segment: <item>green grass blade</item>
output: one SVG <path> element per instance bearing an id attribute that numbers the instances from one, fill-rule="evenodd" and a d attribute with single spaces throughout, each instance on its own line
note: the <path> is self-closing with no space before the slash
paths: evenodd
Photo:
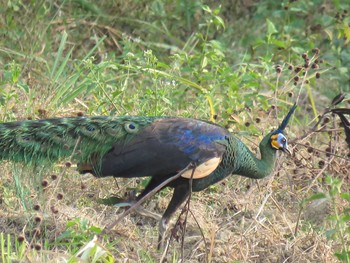
<path id="1" fill-rule="evenodd" d="M 4 233 L 2 233 L 4 232 L 0 233 L 0 238 L 1 254 L 2 262 L 5 262 L 5 251 L 4 253 L 5 249 L 5 245 L 4 242 L 5 244 L 4 237 Z"/>
<path id="2" fill-rule="evenodd" d="M 87 59 L 90 58 L 95 51 L 99 46 L 106 38 L 106 36 L 103 36 L 94 46 L 94 47 L 90 49 L 90 50 L 85 56 L 82 60 L 82 62 Z"/>
<path id="3" fill-rule="evenodd" d="M 59 101 L 64 97 L 65 97 L 65 94 L 69 94 L 69 90 L 73 88 L 75 84 L 78 80 L 81 75 L 81 72 L 77 72 L 77 73 L 73 75 L 65 82 L 60 85 L 59 86 L 56 90 L 56 94 L 52 100 L 52 102 L 50 102 L 54 105 L 59 104 L 63 101 Z"/>
<path id="4" fill-rule="evenodd" d="M 53 68 L 52 68 L 50 76 L 51 78 L 52 79 L 55 74 L 57 68 L 60 61 L 60 59 L 62 56 L 63 51 L 66 44 L 67 39 L 68 35 L 65 31 L 64 31 L 62 36 L 58 51 L 56 57 L 56 58 L 54 62 Z"/>
<path id="5" fill-rule="evenodd" d="M 56 83 L 59 78 L 62 74 L 67 65 L 67 63 L 69 59 L 70 58 L 74 48 L 71 48 L 70 51 L 69 51 L 60 65 L 60 66 L 55 75 L 53 79 L 53 83 Z"/>

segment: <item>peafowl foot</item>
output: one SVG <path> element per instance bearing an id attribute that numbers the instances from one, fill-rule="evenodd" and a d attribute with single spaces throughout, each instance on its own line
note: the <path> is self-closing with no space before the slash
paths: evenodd
<path id="1" fill-rule="evenodd" d="M 134 199 L 129 200 L 125 200 L 117 197 L 108 197 L 110 198 L 100 199 L 99 202 L 105 205 L 116 206 L 114 207 L 125 208 L 132 208 L 132 206 L 136 204 L 137 200 L 132 200 Z M 154 219 L 158 221 L 162 218 L 161 215 L 158 214 L 150 211 L 141 206 L 139 206 L 134 209 L 137 213 L 143 216 L 149 217 Z"/>
<path id="2" fill-rule="evenodd" d="M 127 207 L 131 207 L 134 203 L 135 205 L 135 201 L 131 200 L 130 201 L 124 200 L 119 201 L 121 202 L 115 203 L 114 202 L 113 206 L 121 208 Z"/>
<path id="3" fill-rule="evenodd" d="M 162 218 L 161 215 L 158 214 L 150 211 L 141 206 L 139 206 L 134 209 L 135 211 L 136 212 L 141 215 L 144 216 L 152 218 L 158 221 Z M 114 206 L 122 208 L 124 207 L 128 207 L 132 208 L 132 206 L 136 204 L 136 200 L 128 200 L 130 201 L 125 201 L 119 202 L 114 204 Z"/>
<path id="4" fill-rule="evenodd" d="M 144 216 L 152 218 L 158 221 L 162 218 L 162 216 L 158 214 L 148 210 L 143 207 L 140 206 L 136 208 L 135 211 L 141 215 Z"/>

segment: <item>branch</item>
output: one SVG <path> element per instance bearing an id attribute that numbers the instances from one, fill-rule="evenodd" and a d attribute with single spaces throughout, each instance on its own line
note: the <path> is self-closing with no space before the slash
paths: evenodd
<path id="1" fill-rule="evenodd" d="M 188 165 L 182 170 L 180 172 L 164 181 L 159 185 L 139 200 L 129 208 L 120 216 L 113 222 L 107 226 L 105 227 L 104 231 L 106 230 L 110 230 L 117 224 L 126 216 L 141 205 L 145 200 L 152 196 L 160 190 L 165 186 L 171 182 L 179 178 L 184 173 L 192 167 L 194 165 L 191 163 Z"/>

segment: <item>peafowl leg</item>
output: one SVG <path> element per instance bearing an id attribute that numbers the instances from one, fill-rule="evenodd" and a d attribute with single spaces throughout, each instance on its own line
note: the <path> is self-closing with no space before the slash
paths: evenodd
<path id="1" fill-rule="evenodd" d="M 162 182 L 157 181 L 154 177 L 152 177 L 143 191 L 137 196 L 136 201 L 138 201 L 139 200 L 145 196 L 159 185 Z"/>
<path id="2" fill-rule="evenodd" d="M 120 207 L 131 207 L 136 203 L 159 185 L 159 182 L 157 181 L 153 178 L 152 177 L 145 189 L 135 198 L 133 198 L 129 200 L 124 200 L 126 201 L 121 200 L 120 202 L 114 204 L 115 206 Z M 161 219 L 161 216 L 158 214 L 150 211 L 146 209 L 141 206 L 139 206 L 134 210 L 138 213 L 143 216 L 149 217 L 153 218 L 158 221 Z"/>
<path id="3" fill-rule="evenodd" d="M 173 195 L 171 200 L 166 210 L 163 215 L 161 220 L 159 224 L 159 229 L 158 246 L 158 250 L 164 247 L 164 238 L 170 218 L 173 214 L 186 199 L 188 198 L 189 194 L 189 186 L 187 182 L 186 183 L 177 185 L 174 189 Z"/>
<path id="4" fill-rule="evenodd" d="M 118 206 L 122 207 L 125 206 L 129 206 L 131 207 L 133 205 L 145 196 L 151 191 L 156 188 L 159 184 L 160 183 L 153 178 L 151 178 L 151 179 L 145 188 L 134 200 L 130 200 L 126 202 L 119 203 Z M 146 209 L 141 206 L 140 206 L 135 209 L 135 211 L 140 214 L 144 216 L 153 218 L 158 221 L 161 219 L 161 216 L 158 214 L 150 211 Z"/>
<path id="5" fill-rule="evenodd" d="M 161 183 L 152 178 L 151 179 L 143 191 L 137 196 L 136 201 L 137 202 L 158 186 Z M 161 218 L 162 217 L 158 214 L 150 211 L 140 206 L 136 210 L 139 214 L 156 219 L 158 222 Z"/>

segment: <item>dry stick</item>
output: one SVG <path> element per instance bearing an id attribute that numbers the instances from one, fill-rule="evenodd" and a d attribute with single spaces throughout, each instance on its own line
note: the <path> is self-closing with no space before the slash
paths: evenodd
<path id="1" fill-rule="evenodd" d="M 264 207 L 267 202 L 269 198 L 272 194 L 272 191 L 270 191 L 265 197 L 259 209 L 259 210 L 255 216 L 254 219 L 257 220 Z"/>
<path id="2" fill-rule="evenodd" d="M 194 173 L 196 168 L 195 164 L 192 163 L 189 165 L 193 165 L 192 171 L 189 183 L 189 187 L 190 191 L 189 196 L 185 205 L 184 208 L 187 207 L 186 212 L 184 224 L 184 228 L 182 236 L 181 245 L 181 258 L 182 262 L 184 259 L 184 237 L 186 229 L 187 218 L 189 209 L 189 205 L 191 197 L 192 189 L 192 182 Z M 169 240 L 167 243 L 161 258 L 160 262 L 163 262 L 169 248 L 169 243 L 171 236 L 170 236 Z M 179 216 L 177 222 L 176 222 L 174 227 L 179 223 L 181 216 L 184 212 L 182 212 Z"/>
<path id="3" fill-rule="evenodd" d="M 184 261 L 184 241 L 186 230 L 188 214 L 190 207 L 190 202 L 192 194 L 192 190 L 193 176 L 196 168 L 195 166 L 192 170 L 191 176 L 189 182 L 189 195 L 187 201 L 185 205 L 185 207 L 187 207 L 185 215 L 184 225 L 183 230 L 181 242 L 181 260 Z"/>
<path id="4" fill-rule="evenodd" d="M 313 180 L 305 192 L 305 194 L 309 192 L 310 190 L 314 185 L 314 184 L 323 173 L 331 164 L 333 160 L 336 157 L 333 151 L 326 164 L 320 171 Z M 299 210 L 297 219 L 297 223 L 295 227 L 294 235 L 296 236 L 298 231 L 301 214 L 304 207 L 301 205 Z M 325 114 L 329 112 L 326 108 L 326 111 L 321 117 L 319 121 L 315 126 L 319 123 Z M 335 142 L 339 141 L 338 140 L 337 136 L 335 139 L 334 137 Z M 333 149 L 335 149 L 335 145 L 334 144 Z M 335 125 L 335 124 L 336 123 L 332 124 Z M 335 135 L 336 137 L 336 132 Z"/>
<path id="5" fill-rule="evenodd" d="M 321 122 L 325 116 L 327 114 L 332 112 L 329 107 L 327 107 L 322 114 L 322 115 L 315 117 L 312 121 L 318 118 L 318 120 L 314 126 L 313 126 L 309 132 L 302 136 L 297 139 L 303 139 L 305 137 L 309 136 L 309 134 L 313 132 L 317 132 L 322 131 L 322 129 L 326 126 L 324 125 L 321 127 L 317 129 L 318 126 Z"/>
<path id="6" fill-rule="evenodd" d="M 330 158 L 326 165 L 323 167 L 313 180 L 305 192 L 305 194 L 309 192 L 312 187 L 314 186 L 314 184 L 317 180 L 329 166 L 335 157 L 333 154 L 332 158 Z M 297 219 L 297 223 L 295 227 L 294 235 L 296 236 L 298 231 L 299 223 L 302 211 L 304 208 L 302 205 L 299 210 Z"/>
<path id="7" fill-rule="evenodd" d="M 188 213 L 192 213 L 191 214 L 200 230 L 205 246 L 206 254 L 207 252 L 207 245 L 204 234 L 199 224 L 192 211 L 189 209 L 191 196 L 192 192 L 192 184 L 193 176 L 196 168 L 194 165 L 189 183 L 189 185 L 190 191 L 189 196 L 185 205 L 186 208 L 187 206 L 183 233 L 182 237 L 181 250 L 182 250 L 181 259 L 183 262 L 184 258 L 184 239 L 186 228 L 187 219 Z M 169 239 L 168 241 L 165 248 L 161 258 L 159 262 L 163 262 L 167 253 L 169 246 Z M 179 223 L 180 218 L 182 214 L 183 213 L 181 213 L 175 225 Z M 188 254 L 191 256 L 192 253 Z"/>
<path id="8" fill-rule="evenodd" d="M 165 258 L 167 254 L 169 248 L 171 236 L 170 236 L 166 243 L 164 250 L 161 257 L 160 262 L 165 262 Z M 188 167 L 193 166 L 191 176 L 191 180 L 192 180 L 194 172 L 196 167 L 194 163 L 190 163 L 185 169 L 190 168 Z M 176 223 L 175 224 L 174 229 L 175 227 L 179 222 L 181 216 L 183 212 L 182 211 L 179 216 Z M 190 190 L 192 189 L 191 187 Z M 190 196 L 189 197 L 190 199 Z"/>
<path id="9" fill-rule="evenodd" d="M 284 210 L 285 209 L 282 209 L 276 200 L 271 196 L 271 199 L 277 208 L 283 216 L 282 218 L 283 218 L 290 231 L 293 236 L 293 238 L 295 237 L 294 234 L 292 227 L 287 220 Z"/>
<path id="10" fill-rule="evenodd" d="M 297 142 L 298 141 L 305 139 L 310 136 L 314 133 L 321 132 L 327 132 L 332 131 L 330 132 L 335 132 L 339 130 L 338 128 L 328 129 L 323 129 L 327 126 L 326 125 L 322 125 L 321 127 L 317 129 L 317 127 L 323 119 L 325 115 L 332 112 L 329 108 L 326 108 L 323 113 L 319 118 L 316 124 L 312 127 L 310 131 L 307 132 L 303 135 L 291 141 L 291 143 L 292 143 L 304 146 L 306 146 Z M 327 153 L 338 158 L 348 160 L 348 158 L 337 155 L 334 153 Z M 325 153 L 326 152 L 312 147 L 314 149 L 318 151 L 319 152 Z"/>
<path id="11" fill-rule="evenodd" d="M 188 213 L 192 213 L 191 214 L 200 230 L 202 237 L 204 241 L 205 246 L 206 254 L 208 257 L 207 249 L 207 245 L 204 234 L 198 222 L 193 213 L 190 209 L 190 202 L 192 194 L 192 185 L 193 177 L 196 167 L 193 168 L 193 169 L 189 183 L 190 192 L 189 195 L 188 200 L 185 206 L 187 206 L 185 221 L 183 233 L 182 240 L 181 249 L 182 255 L 182 259 L 184 262 L 184 239 L 186 230 Z M 206 261 L 207 262 L 208 262 L 207 258 Z M 188 254 L 191 255 L 191 254 L 192 253 Z"/>
<path id="12" fill-rule="evenodd" d="M 291 141 L 293 144 L 293 142 L 302 140 L 310 136 L 314 133 L 317 132 L 321 132 L 322 130 L 325 126 L 326 125 L 324 125 L 318 129 L 317 128 L 319 124 L 323 119 L 324 116 L 328 113 L 329 113 L 329 111 L 325 111 L 319 118 L 317 122 L 311 129 L 312 130 L 310 130 L 303 135 Z"/>
<path id="13" fill-rule="evenodd" d="M 163 182 L 147 194 L 129 208 L 116 220 L 107 226 L 105 227 L 104 231 L 106 230 L 110 230 L 117 224 L 126 216 L 129 214 L 138 207 L 147 199 L 151 196 L 153 195 L 165 186 L 178 178 L 184 173 L 193 165 L 192 162 L 190 164 L 185 167 L 185 168 L 175 175 L 169 178 Z"/>
<path id="14" fill-rule="evenodd" d="M 191 258 L 194 254 L 195 252 L 199 247 L 203 240 L 205 248 L 205 253 L 207 256 L 206 262 L 211 262 L 210 257 L 211 259 L 211 255 L 209 255 L 213 252 L 211 252 L 212 248 L 210 249 L 208 254 L 208 246 L 208 245 L 205 239 L 205 236 L 203 231 L 198 221 L 192 211 L 190 209 L 189 213 L 190 212 L 192 216 L 195 221 L 195 222 L 199 228 L 200 232 L 201 232 L 202 240 L 200 240 L 192 247 L 194 248 L 190 250 L 192 251 L 188 254 L 187 258 Z M 210 239 L 214 239 L 215 238 L 216 230 L 212 236 L 214 236 Z M 212 247 L 212 244 L 211 246 Z"/>
<path id="15" fill-rule="evenodd" d="M 298 143 L 294 143 L 294 144 L 302 146 L 307 148 L 311 148 L 315 151 L 326 154 L 328 154 L 337 158 L 349 161 L 350 159 L 343 156 L 332 153 L 318 149 L 314 147 L 308 146 L 304 144 Z"/>
<path id="16" fill-rule="evenodd" d="M 334 133 L 334 143 L 336 143 L 332 146 L 331 144 L 330 147 L 332 150 L 331 155 L 328 159 L 327 166 L 326 164 L 323 168 L 313 180 L 307 189 L 305 193 L 308 193 L 313 186 L 315 182 L 316 182 L 319 177 L 324 171 L 331 163 L 335 157 L 335 153 L 334 153 L 336 145 L 337 141 L 338 143 L 338 138 L 336 133 Z M 333 125 L 335 126 L 335 119 Z M 331 138 L 331 142 L 332 144 L 332 140 Z"/>
<path id="17" fill-rule="evenodd" d="M 170 242 L 170 237 L 167 241 L 167 242 L 165 246 L 165 248 L 161 257 L 159 261 L 159 262 L 164 263 L 162 262 L 166 262 L 165 259 L 166 256 L 168 251 Z"/>

